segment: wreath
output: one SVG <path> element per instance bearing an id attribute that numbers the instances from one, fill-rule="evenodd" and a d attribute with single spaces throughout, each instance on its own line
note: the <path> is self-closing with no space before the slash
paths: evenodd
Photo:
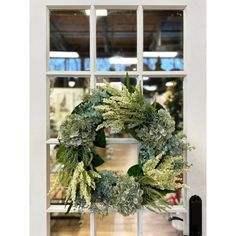
<path id="1" fill-rule="evenodd" d="M 108 82 L 103 89 L 92 91 L 91 94 L 86 96 L 83 100 L 63 122 L 60 127 L 58 137 L 60 145 L 56 157 L 57 160 L 61 165 L 56 181 L 50 192 L 59 186 L 66 190 L 66 197 L 65 204 L 69 205 L 67 213 L 73 206 L 81 210 L 86 209 L 103 214 L 108 213 L 109 209 L 113 209 L 124 216 L 132 214 L 143 207 L 153 210 L 164 211 L 171 206 L 166 199 L 166 195 L 173 192 L 177 189 L 185 187 L 181 180 L 182 174 L 190 168 L 184 159 L 184 151 L 190 149 L 188 142 L 187 144 L 183 134 L 175 132 L 175 122 L 166 109 L 158 103 L 149 104 L 142 94 L 140 84 L 135 87 L 130 85 L 128 75 L 124 86 L 123 84 L 121 90 L 111 87 Z M 140 143 L 139 156 L 139 163 L 130 167 L 126 174 L 122 175 L 116 172 L 108 170 L 98 171 L 97 167 L 101 165 L 105 162 L 104 158 L 98 154 L 96 147 L 106 148 L 105 128 L 111 128 L 114 133 L 125 131 L 133 136 Z"/>

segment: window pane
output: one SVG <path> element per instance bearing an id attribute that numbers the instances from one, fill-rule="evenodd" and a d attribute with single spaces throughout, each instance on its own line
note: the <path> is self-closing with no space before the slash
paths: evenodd
<path id="1" fill-rule="evenodd" d="M 105 82 L 103 81 L 109 82 L 111 86 L 116 87 L 114 88 L 120 89 L 122 88 L 122 84 L 125 84 L 125 76 L 119 77 L 120 76 L 115 77 L 101 76 L 96 78 L 96 87 L 97 89 L 104 88 L 105 86 Z M 131 138 L 132 136 L 124 131 L 118 134 L 115 134 L 112 129 L 108 128 L 105 130 L 106 137 L 111 138 Z M 137 78 L 135 77 L 130 77 L 130 85 L 134 87 L 137 85 Z"/>
<path id="2" fill-rule="evenodd" d="M 155 101 L 162 105 L 168 110 L 175 121 L 176 132 L 183 131 L 183 78 L 173 78 L 143 77 L 143 93 L 146 99 L 151 103 Z M 167 194 L 167 200 L 173 205 L 183 205 L 183 192 L 181 189 L 177 189 L 175 193 Z M 178 176 L 181 177 L 183 176 Z"/>
<path id="3" fill-rule="evenodd" d="M 108 144 L 106 148 L 105 153 L 101 153 L 101 156 L 105 156 L 105 163 L 97 168 L 99 171 L 102 170 L 108 170 L 117 171 L 122 174 L 126 174 L 129 168 L 133 165 L 137 164 L 138 162 L 138 148 L 137 144 Z"/>
<path id="4" fill-rule="evenodd" d="M 169 78 L 147 77 L 143 77 L 143 93 L 146 99 L 151 103 L 155 101 L 158 102 L 168 109 L 171 115 L 174 118 L 176 125 L 177 132 L 183 129 L 183 79 L 181 78 Z"/>
<path id="5" fill-rule="evenodd" d="M 89 77 L 58 77 L 50 80 L 50 131 L 49 135 L 51 139 L 57 137 L 59 127 L 61 123 L 65 118 L 65 117 L 71 113 L 75 106 L 79 104 L 82 100 L 85 94 L 89 93 L 90 79 Z"/>
<path id="6" fill-rule="evenodd" d="M 89 16 L 87 15 L 85 10 L 51 10 L 50 15 L 50 70 L 59 71 L 86 71 L 90 70 L 89 47 Z"/>
<path id="7" fill-rule="evenodd" d="M 137 69 L 137 54 L 136 50 L 137 44 L 136 40 L 137 36 L 136 15 L 136 10 L 107 10 L 96 10 L 97 20 L 97 48 L 96 71 L 132 71 Z"/>
<path id="8" fill-rule="evenodd" d="M 96 217 L 97 236 L 136 236 L 137 234 L 137 216 L 136 214 L 129 216 L 125 217 L 117 213 L 112 212 L 102 218 L 98 214 Z"/>
<path id="9" fill-rule="evenodd" d="M 58 144 L 54 145 L 48 145 L 48 156 L 49 160 L 50 176 L 50 189 L 52 188 L 55 182 L 58 175 L 58 172 L 61 166 L 56 160 L 56 154 L 58 150 L 59 146 Z M 50 195 L 50 204 L 52 205 L 56 204 L 60 204 L 64 205 L 65 204 L 66 194 L 65 189 L 64 191 L 61 187 L 57 187 Z"/>
<path id="10" fill-rule="evenodd" d="M 144 10 L 144 41 L 143 64 L 143 71 L 174 71 L 183 70 L 183 11 L 149 10 Z"/>
<path id="11" fill-rule="evenodd" d="M 154 236 L 152 235 L 161 236 L 183 236 L 183 221 L 176 220 L 174 221 L 169 221 L 169 220 L 171 216 L 170 214 L 157 214 L 148 210 L 144 210 L 143 213 L 143 236 Z"/>
<path id="12" fill-rule="evenodd" d="M 73 236 L 71 235 L 77 236 L 75 235 L 84 236 L 89 236 L 90 234 L 90 214 L 88 213 L 71 213 L 67 214 L 59 213 L 52 213 L 51 216 L 51 222 L 50 220 L 51 228 L 51 236 Z"/>

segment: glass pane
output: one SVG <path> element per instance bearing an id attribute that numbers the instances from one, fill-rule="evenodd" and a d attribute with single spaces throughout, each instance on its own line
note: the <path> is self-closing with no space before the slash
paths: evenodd
<path id="1" fill-rule="evenodd" d="M 97 27 L 96 31 L 97 41 L 97 48 L 96 71 L 135 71 L 137 68 L 137 42 L 136 38 L 137 34 L 137 27 L 136 10 L 102 10 L 96 10 L 97 20 Z"/>
<path id="2" fill-rule="evenodd" d="M 143 93 L 146 99 L 151 103 L 155 101 L 161 104 L 168 110 L 175 121 L 176 131 L 183 131 L 183 78 L 169 78 L 147 77 L 143 77 Z M 175 193 L 168 194 L 167 199 L 171 205 L 183 205 L 183 192 L 181 189 L 177 189 Z"/>
<path id="3" fill-rule="evenodd" d="M 101 153 L 102 156 L 105 156 L 105 163 L 97 168 L 99 171 L 102 170 L 108 170 L 117 171 L 121 174 L 126 174 L 129 168 L 133 165 L 137 164 L 138 160 L 137 161 L 138 153 L 138 148 L 137 144 L 108 144 L 106 147 L 105 155 Z"/>
<path id="4" fill-rule="evenodd" d="M 183 70 L 183 11 L 151 10 L 144 10 L 144 41 L 143 64 L 143 71 L 174 71 Z"/>
<path id="5" fill-rule="evenodd" d="M 65 118 L 65 117 L 71 113 L 75 106 L 79 104 L 82 100 L 85 94 L 89 93 L 90 81 L 90 77 L 58 77 L 50 80 L 50 133 L 49 135 L 51 139 L 57 137 L 59 127 L 61 123 Z"/>
<path id="6" fill-rule="evenodd" d="M 90 214 L 88 213 L 82 213 L 84 214 L 78 213 L 71 213 L 67 214 L 59 213 L 52 213 L 51 216 L 51 222 L 50 220 L 51 228 L 51 236 L 73 236 L 71 235 L 78 236 L 89 236 L 90 234 Z"/>
<path id="7" fill-rule="evenodd" d="M 122 84 L 125 84 L 125 76 L 119 77 L 120 76 L 114 77 L 101 76 L 96 78 L 96 88 L 99 89 L 104 88 L 105 86 L 105 82 L 103 81 L 109 82 L 111 86 L 116 87 L 114 88 L 120 89 L 122 88 Z M 105 129 L 105 131 L 106 137 L 111 138 L 132 138 L 132 136 L 124 131 L 118 134 L 116 134 L 111 130 L 113 129 Z M 137 85 L 137 78 L 135 77 L 130 77 L 130 85 L 134 87 Z"/>
<path id="8" fill-rule="evenodd" d="M 151 103 L 155 101 L 158 102 L 168 109 L 171 115 L 174 119 L 176 124 L 176 130 L 179 131 L 183 129 L 183 79 L 181 78 L 168 78 L 148 77 L 143 77 L 143 93 L 146 99 Z"/>
<path id="9" fill-rule="evenodd" d="M 90 70 L 89 47 L 89 17 L 86 10 L 50 10 L 50 15 L 50 70 L 57 71 L 86 71 Z"/>
<path id="10" fill-rule="evenodd" d="M 58 172 L 61 166 L 56 160 L 56 154 L 59 147 L 59 145 L 49 145 L 48 148 L 49 161 L 50 175 L 50 189 L 52 188 L 55 182 L 58 175 Z M 55 204 L 63 204 L 64 206 L 66 193 L 62 188 L 58 187 L 50 194 L 50 204 L 54 205 Z"/>
<path id="11" fill-rule="evenodd" d="M 106 216 L 102 218 L 98 215 L 97 214 L 96 218 L 97 236 L 136 236 L 137 234 L 137 216 L 136 214 L 129 216 L 125 217 L 117 213 L 111 212 L 113 213 L 110 213 Z"/>
<path id="12" fill-rule="evenodd" d="M 97 148 L 97 152 L 105 158 L 105 163 L 97 168 L 98 171 L 105 170 L 110 170 L 117 171 L 121 174 L 126 174 L 128 169 L 133 165 L 137 164 L 138 150 L 138 144 L 107 144 L 106 149 L 102 148 Z M 56 162 L 56 155 L 59 145 L 48 145 L 48 152 L 50 163 L 49 161 L 50 173 L 50 189 L 55 182 L 57 175 L 58 171 L 60 168 L 60 164 Z M 59 187 L 50 194 L 50 202 L 53 206 L 53 204 L 63 204 L 64 206 L 65 201 L 66 191 Z"/>
<path id="13" fill-rule="evenodd" d="M 173 221 L 169 221 L 171 215 L 167 214 L 159 214 L 152 212 L 148 210 L 143 210 L 143 236 L 183 236 L 183 221 L 179 221 L 175 220 Z"/>

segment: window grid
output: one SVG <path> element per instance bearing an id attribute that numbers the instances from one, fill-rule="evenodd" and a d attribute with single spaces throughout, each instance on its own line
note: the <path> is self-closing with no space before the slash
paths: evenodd
<path id="1" fill-rule="evenodd" d="M 90 71 L 49 71 L 49 29 L 49 12 L 48 10 L 47 23 L 47 31 L 48 35 L 47 40 L 47 68 L 46 77 L 49 81 L 51 78 L 59 77 L 86 76 L 90 76 L 90 89 L 96 89 L 96 76 L 108 76 L 112 77 L 119 76 L 125 76 L 126 72 L 112 71 L 96 71 L 96 8 L 93 4 L 90 7 L 90 21 L 89 25 L 90 35 Z M 184 23 L 183 27 L 184 49 L 184 54 L 183 58 L 184 62 L 184 71 L 143 71 L 143 11 L 147 9 L 152 9 L 154 7 L 142 6 L 140 5 L 136 7 L 137 13 L 137 56 L 138 60 L 137 67 L 137 71 L 130 71 L 129 74 L 131 76 L 137 76 L 138 81 L 143 89 L 143 76 L 156 77 L 180 77 L 185 79 L 187 75 L 185 71 L 186 65 L 185 55 L 186 55 L 185 37 L 186 33 L 186 20 L 185 22 L 186 14 L 184 10 L 183 21 Z M 171 213 L 176 213 L 183 214 L 183 218 L 185 218 L 187 213 L 186 206 L 186 189 L 183 194 L 183 206 L 174 206 L 167 211 Z M 130 143 L 137 143 L 136 139 L 128 138 L 108 138 L 107 142 L 112 144 L 115 143 L 121 143 L 125 144 Z M 66 212 L 66 207 L 58 205 L 53 205 L 53 206 L 49 204 L 49 199 L 48 197 L 47 206 L 47 213 L 60 212 Z M 91 222 L 90 235 L 96 235 L 95 218 L 94 213 L 91 213 Z M 49 137 L 49 97 L 48 95 L 49 91 L 49 87 L 47 84 L 47 137 Z M 142 235 L 142 213 L 140 210 L 137 215 L 138 219 L 138 235 Z M 170 10 L 175 10 L 177 9 L 182 10 L 186 7 L 182 6 L 178 6 L 178 8 L 172 7 L 157 7 L 157 6 L 153 9 L 159 10 L 167 9 Z M 46 142 L 47 147 L 51 144 L 58 144 L 58 139 L 49 138 Z M 50 171 L 47 167 L 47 192 L 49 189 L 49 181 Z M 104 6 L 103 8 L 111 9 L 108 5 L 107 7 Z M 186 182 L 186 174 L 184 177 L 184 182 Z M 121 7 L 117 6 L 116 9 L 121 9 Z M 63 9 L 67 9 L 64 6 Z M 185 105 L 185 98 L 184 103 Z"/>

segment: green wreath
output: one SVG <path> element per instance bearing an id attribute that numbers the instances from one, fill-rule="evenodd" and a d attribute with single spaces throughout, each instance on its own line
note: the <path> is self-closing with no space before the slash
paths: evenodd
<path id="1" fill-rule="evenodd" d="M 185 142 L 185 135 L 175 132 L 175 123 L 168 112 L 158 103 L 149 104 L 141 93 L 141 86 L 131 87 L 127 76 L 126 83 L 121 90 L 112 87 L 107 82 L 105 88 L 98 91 L 94 91 L 83 100 L 64 121 L 60 127 L 58 136 L 60 144 L 56 157 L 57 161 L 62 164 L 56 181 L 51 191 L 60 186 L 66 190 L 66 200 L 65 204 L 68 205 L 68 213 L 72 207 L 77 207 L 81 209 L 86 209 L 103 214 L 107 213 L 109 209 L 113 209 L 125 216 L 133 214 L 140 208 L 145 207 L 154 210 L 164 211 L 170 206 L 165 195 L 185 186 L 180 180 L 180 176 L 190 168 L 185 161 L 183 155 L 184 151 L 191 147 Z M 118 133 L 124 130 L 140 142 L 139 164 L 130 167 L 126 175 L 121 175 L 115 172 L 107 170 L 99 171 L 96 168 L 104 163 L 104 158 L 97 153 L 96 147 L 106 148 L 106 141 L 104 128 L 112 128 L 113 132 Z"/>

